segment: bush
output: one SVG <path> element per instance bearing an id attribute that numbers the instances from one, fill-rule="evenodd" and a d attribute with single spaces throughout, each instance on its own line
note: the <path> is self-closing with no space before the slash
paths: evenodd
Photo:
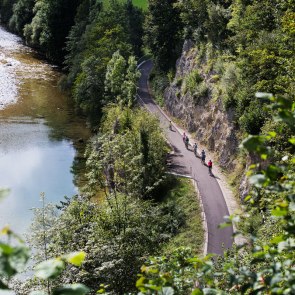
<path id="1" fill-rule="evenodd" d="M 196 69 L 194 69 L 185 77 L 183 85 L 183 91 L 184 95 L 188 90 L 192 96 L 196 90 L 197 86 L 203 81 L 203 79 L 200 74 L 198 70 Z"/>
<path id="2" fill-rule="evenodd" d="M 255 135 L 259 134 L 262 127 L 266 119 L 268 114 L 267 113 L 264 109 L 262 105 L 257 104 L 257 102 L 253 101 L 252 100 L 249 107 L 245 113 L 240 117 L 239 122 L 240 126 L 243 130 L 249 134 L 251 134 Z"/>

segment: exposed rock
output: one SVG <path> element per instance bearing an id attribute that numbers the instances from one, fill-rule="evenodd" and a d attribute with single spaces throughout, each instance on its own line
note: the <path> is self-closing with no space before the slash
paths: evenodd
<path id="1" fill-rule="evenodd" d="M 228 169 L 232 169 L 234 165 L 232 159 L 237 150 L 238 144 L 234 122 L 234 109 L 225 110 L 222 101 L 220 97 L 213 99 L 212 94 L 212 84 L 214 80 L 212 77 L 215 73 L 206 73 L 199 68 L 198 53 L 197 49 L 191 40 L 185 40 L 183 47 L 183 51 L 181 56 L 178 60 L 176 66 L 176 72 L 175 79 L 165 91 L 164 95 L 166 108 L 173 116 L 182 120 L 189 132 L 195 132 L 196 140 L 206 146 L 209 150 L 217 152 L 218 159 L 221 166 Z M 192 72 L 198 70 L 203 81 L 208 90 L 205 95 L 192 93 L 186 89 L 185 82 Z"/>

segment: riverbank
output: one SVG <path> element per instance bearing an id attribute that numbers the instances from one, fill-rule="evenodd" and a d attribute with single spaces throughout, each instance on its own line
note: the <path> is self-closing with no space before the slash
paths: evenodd
<path id="1" fill-rule="evenodd" d="M 16 71 L 20 64 L 13 56 L 13 52 L 14 53 L 20 50 L 21 44 L 21 39 L 18 37 L 8 32 L 0 25 L 0 83 L 0 110 L 4 108 L 9 105 L 17 102 L 17 98 L 18 90 L 17 86 L 19 82 L 17 78 Z"/>

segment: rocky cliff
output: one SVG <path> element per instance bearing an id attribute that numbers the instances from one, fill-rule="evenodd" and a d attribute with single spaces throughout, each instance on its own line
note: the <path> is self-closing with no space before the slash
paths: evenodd
<path id="1" fill-rule="evenodd" d="M 234 168 L 235 164 L 234 160 L 238 145 L 238 141 L 236 135 L 237 131 L 235 127 L 234 118 L 234 110 L 230 108 L 225 109 L 222 97 L 222 92 L 217 86 L 221 78 L 215 70 L 212 64 L 215 60 L 210 58 L 207 51 L 201 52 L 190 40 L 186 40 L 183 47 L 182 55 L 178 60 L 176 66 L 176 74 L 174 80 L 165 91 L 164 96 L 165 107 L 168 112 L 175 117 L 181 119 L 188 131 L 195 134 L 196 141 L 207 147 L 208 150 L 215 152 L 221 166 L 229 171 Z"/>

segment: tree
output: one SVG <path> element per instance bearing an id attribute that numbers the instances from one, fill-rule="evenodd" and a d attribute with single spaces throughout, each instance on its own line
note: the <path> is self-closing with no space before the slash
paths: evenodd
<path id="1" fill-rule="evenodd" d="M 106 76 L 105 81 L 105 86 L 106 96 L 108 100 L 112 102 L 116 100 L 121 106 L 125 105 L 126 106 L 131 107 L 136 98 L 137 84 L 140 73 L 137 68 L 137 64 L 134 56 L 130 56 L 128 59 L 128 65 L 123 56 L 120 55 L 119 50 L 113 54 L 113 55 L 107 66 Z"/>
<path id="2" fill-rule="evenodd" d="M 89 171 L 89 183 L 104 190 L 106 195 L 110 192 L 117 192 L 129 196 L 145 198 L 149 198 L 154 190 L 163 178 L 165 170 L 165 165 L 166 145 L 160 129 L 157 120 L 144 111 L 140 110 L 133 111 L 128 108 L 116 107 L 111 107 L 106 110 L 105 119 L 102 128 L 103 134 L 97 137 L 92 143 L 89 149 L 87 163 Z M 95 187 L 92 187 L 91 191 L 95 191 Z"/>
<path id="3" fill-rule="evenodd" d="M 206 24 L 208 20 L 208 13 L 207 8 L 208 4 L 207 1 L 199 0 L 184 0 L 182 1 L 177 1 L 175 6 L 179 11 L 181 20 L 183 24 L 184 30 L 184 38 L 190 38 L 197 42 L 206 40 Z"/>
<path id="4" fill-rule="evenodd" d="M 34 15 L 33 12 L 33 8 L 35 4 L 35 0 L 19 0 L 14 4 L 13 9 L 13 14 L 9 21 L 9 28 L 16 33 L 21 35 L 22 37 L 23 35 L 23 30 L 26 24 L 28 24 L 31 22 Z"/>
<path id="5" fill-rule="evenodd" d="M 34 16 L 30 24 L 25 25 L 24 34 L 26 41 L 29 45 L 36 47 L 45 53 L 46 57 L 52 61 L 62 63 L 64 55 L 63 49 L 65 45 L 66 38 L 73 23 L 77 8 L 82 0 L 63 0 L 59 1 L 53 0 L 37 0 L 33 10 Z"/>
<path id="6" fill-rule="evenodd" d="M 151 51 L 154 55 L 155 61 L 157 66 L 160 70 L 167 71 L 174 66 L 181 49 L 181 23 L 178 10 L 174 6 L 177 0 L 149 0 L 149 8 L 144 27 L 145 29 L 145 38 L 144 40 L 145 44 Z"/>

